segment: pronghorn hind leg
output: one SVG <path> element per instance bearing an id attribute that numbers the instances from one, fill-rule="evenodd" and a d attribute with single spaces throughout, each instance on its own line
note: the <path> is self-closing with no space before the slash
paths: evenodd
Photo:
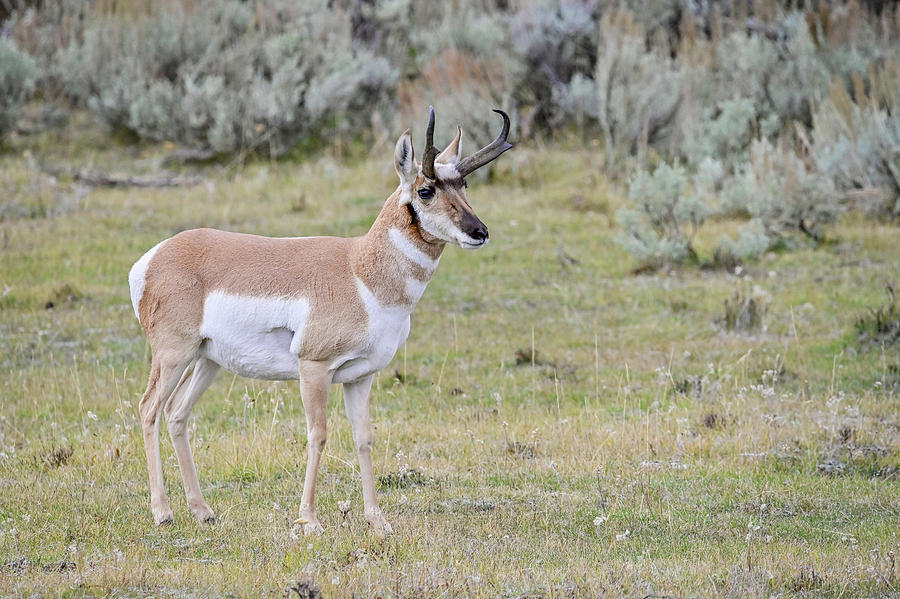
<path id="1" fill-rule="evenodd" d="M 295 523 L 301 525 L 304 534 L 320 534 L 323 530 L 316 513 L 315 504 L 315 487 L 320 460 L 326 441 L 326 423 L 327 401 L 331 380 L 327 362 L 302 361 L 300 365 L 300 389 L 307 422 L 307 462 L 299 518 Z"/>
<path id="2" fill-rule="evenodd" d="M 188 506 L 192 514 L 201 522 L 215 522 L 215 514 L 203 498 L 187 432 L 187 424 L 192 408 L 213 381 L 219 369 L 219 365 L 205 358 L 199 358 L 191 370 L 184 376 L 182 381 L 165 406 L 165 412 L 169 431 L 182 475 Z"/>
<path id="3" fill-rule="evenodd" d="M 139 405 L 148 469 L 151 497 L 151 509 L 157 525 L 173 523 L 173 514 L 166 495 L 163 478 L 159 441 L 159 428 L 163 405 L 176 389 L 185 371 L 190 365 L 191 359 L 174 360 L 163 357 L 158 358 L 154 354 L 148 386 Z"/>
<path id="4" fill-rule="evenodd" d="M 375 488 L 374 472 L 371 455 L 372 439 L 372 432 L 369 408 L 369 398 L 374 375 L 356 382 L 343 384 L 345 406 L 347 415 L 352 427 L 353 437 L 357 448 L 362 484 L 365 517 L 373 529 L 376 536 L 382 538 L 393 533 L 392 527 L 385 518 L 378 503 Z"/>

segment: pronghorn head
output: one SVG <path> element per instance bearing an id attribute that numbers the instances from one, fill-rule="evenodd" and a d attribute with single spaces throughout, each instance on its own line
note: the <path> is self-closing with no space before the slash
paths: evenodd
<path id="1" fill-rule="evenodd" d="M 431 107 L 426 137 L 426 146 L 421 164 L 416 162 L 409 129 L 399 138 L 395 150 L 395 168 L 400 178 L 400 205 L 408 207 L 425 240 L 434 243 L 452 243 L 466 249 L 475 249 L 487 244 L 489 237 L 488 229 L 476 215 L 467 201 L 465 176 L 495 159 L 513 146 L 507 141 L 510 125 L 509 115 L 500 110 L 495 110 L 503 119 L 503 128 L 495 140 L 485 147 L 466 158 L 462 158 L 461 142 L 462 132 L 460 126 L 454 139 L 440 154 L 433 144 L 433 137 L 435 120 L 434 111 Z"/>

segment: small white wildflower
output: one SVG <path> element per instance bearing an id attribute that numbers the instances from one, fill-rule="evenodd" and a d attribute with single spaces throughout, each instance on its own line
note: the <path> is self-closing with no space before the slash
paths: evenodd
<path id="1" fill-rule="evenodd" d="M 616 534 L 616 540 L 619 541 L 623 541 L 627 539 L 630 535 L 631 533 L 630 529 L 626 529 L 626 531 L 625 532 L 620 534 Z"/>
<path id="2" fill-rule="evenodd" d="M 752 540 L 753 534 L 761 529 L 761 525 L 754 525 L 751 520 L 748 524 L 748 532 L 746 536 L 746 539 L 748 542 Z"/>
<path id="3" fill-rule="evenodd" d="M 599 533 L 602 526 L 608 519 L 608 515 L 602 514 L 593 519 L 593 524 L 597 532 Z"/>
<path id="4" fill-rule="evenodd" d="M 91 411 L 89 409 L 87 412 L 87 417 L 92 420 L 95 421 L 99 420 L 98 419 L 98 416 Z"/>

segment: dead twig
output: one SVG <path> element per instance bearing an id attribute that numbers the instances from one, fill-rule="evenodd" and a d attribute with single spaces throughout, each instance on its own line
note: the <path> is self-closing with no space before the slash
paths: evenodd
<path id="1" fill-rule="evenodd" d="M 78 182 L 97 187 L 135 187 L 150 188 L 198 185 L 204 178 L 194 176 L 164 175 L 151 176 L 143 175 L 130 175 L 118 173 L 107 173 L 85 169 L 78 169 L 69 167 L 37 165 L 41 171 L 53 176 L 67 176 Z"/>

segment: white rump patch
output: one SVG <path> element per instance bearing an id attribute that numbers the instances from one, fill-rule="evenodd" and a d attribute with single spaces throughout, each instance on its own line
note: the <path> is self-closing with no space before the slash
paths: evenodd
<path id="1" fill-rule="evenodd" d="M 231 372 L 247 377 L 274 380 L 299 379 L 299 354 L 302 346 L 303 334 L 309 318 L 310 310 L 309 300 L 302 298 L 271 298 L 233 295 L 217 291 L 208 295 L 204 303 L 204 312 L 200 332 L 205 340 L 203 347 L 204 355 Z"/>
<path id="2" fill-rule="evenodd" d="M 158 249 L 167 239 L 157 244 L 143 255 L 131 268 L 129 274 L 129 284 L 131 300 L 136 317 L 139 319 L 139 305 L 144 292 L 146 281 L 146 272 L 151 260 Z"/>
<path id="3" fill-rule="evenodd" d="M 431 273 L 436 269 L 441 258 L 433 259 L 421 250 L 400 230 L 396 228 L 389 229 L 389 237 L 396 248 L 411 261 Z"/>

